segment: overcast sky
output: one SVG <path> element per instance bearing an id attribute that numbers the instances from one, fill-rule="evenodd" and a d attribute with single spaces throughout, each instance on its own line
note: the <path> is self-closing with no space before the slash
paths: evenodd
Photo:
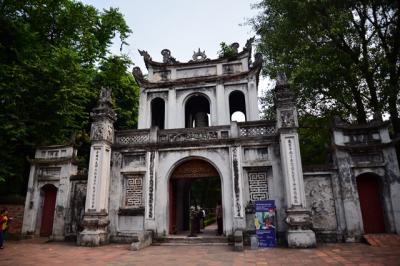
<path id="1" fill-rule="evenodd" d="M 181 62 L 186 62 L 190 60 L 194 51 L 200 48 L 211 59 L 216 58 L 221 42 L 231 43 L 238 42 L 241 50 L 247 39 L 255 35 L 250 25 L 246 24 L 247 19 L 254 17 L 259 12 L 251 7 L 259 1 L 255 0 L 203 0 L 199 1 L 179 0 L 148 0 L 144 1 L 134 0 L 82 0 L 83 3 L 89 4 L 101 9 L 112 7 L 119 8 L 132 32 L 127 42 L 130 46 L 124 46 L 122 52 L 130 57 L 136 66 L 140 67 L 145 74 L 147 72 L 142 59 L 137 50 L 147 50 L 155 61 L 162 61 L 161 50 L 167 48 L 176 59 Z M 117 40 L 111 50 L 114 54 L 119 54 L 120 44 Z M 264 80 L 259 89 L 266 86 Z"/>

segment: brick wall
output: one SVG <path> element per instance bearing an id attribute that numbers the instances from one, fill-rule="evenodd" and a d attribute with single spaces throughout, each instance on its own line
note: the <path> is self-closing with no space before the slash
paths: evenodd
<path id="1" fill-rule="evenodd" d="M 9 222 L 9 238 L 19 238 L 21 234 L 23 220 L 24 212 L 24 204 L 1 204 L 0 202 L 0 210 L 2 210 L 6 208 L 8 209 L 9 217 L 9 218 L 13 218 L 13 220 Z"/>

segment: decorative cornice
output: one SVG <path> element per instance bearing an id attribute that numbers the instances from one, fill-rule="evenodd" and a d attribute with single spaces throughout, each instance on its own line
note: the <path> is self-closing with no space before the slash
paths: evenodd
<path id="1" fill-rule="evenodd" d="M 160 82 L 150 82 L 137 76 L 135 76 L 141 87 L 145 89 L 160 88 L 169 88 L 179 86 L 184 86 L 197 85 L 207 83 L 217 83 L 222 82 L 233 81 L 243 79 L 249 77 L 247 76 L 256 75 L 257 77 L 257 84 L 258 82 L 258 76 L 262 66 L 258 66 L 247 71 L 236 74 L 217 75 L 188 78 L 177 79 Z"/>
<path id="2" fill-rule="evenodd" d="M 27 157 L 27 160 L 32 164 L 58 164 L 68 162 L 70 162 L 74 164 L 77 164 L 78 162 L 77 158 L 75 156 L 72 156 L 68 157 L 50 158 L 31 158 Z"/>
<path id="3" fill-rule="evenodd" d="M 361 144 L 350 144 L 344 145 L 332 144 L 332 149 L 335 150 L 358 151 L 363 150 L 367 151 L 376 150 L 380 150 L 383 148 L 390 147 L 396 145 L 396 143 L 400 142 L 400 138 L 395 138 L 397 139 L 393 139 L 391 142 L 383 143 Z"/>
<path id="4" fill-rule="evenodd" d="M 149 68 L 149 66 L 156 67 L 154 68 L 163 67 L 167 67 L 171 66 L 175 67 L 179 67 L 196 66 L 206 64 L 215 64 L 225 62 L 233 61 L 242 58 L 246 56 L 250 58 L 251 54 L 250 50 L 245 49 L 241 52 L 237 53 L 237 55 L 233 57 L 223 57 L 215 59 L 203 60 L 197 60 L 199 61 L 192 60 L 188 62 L 181 62 L 177 61 L 173 62 L 174 61 L 159 62 L 153 61 L 151 57 L 148 53 L 148 52 L 143 50 L 139 50 L 140 55 L 142 56 L 146 66 L 146 68 Z M 203 52 L 199 51 L 201 52 L 199 53 L 205 53 Z"/>
<path id="5" fill-rule="evenodd" d="M 353 131 L 362 130 L 369 130 L 378 129 L 382 128 L 387 127 L 391 124 L 390 123 L 389 121 L 384 122 L 380 121 L 371 121 L 370 123 L 364 124 L 353 124 L 339 123 L 335 121 L 335 123 L 333 127 L 333 130 L 337 129 L 344 130 L 350 130 L 348 131 L 355 130 Z"/>

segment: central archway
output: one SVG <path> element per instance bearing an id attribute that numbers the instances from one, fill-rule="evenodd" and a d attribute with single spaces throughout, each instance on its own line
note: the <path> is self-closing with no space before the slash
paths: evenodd
<path id="1" fill-rule="evenodd" d="M 174 170 L 170 176 L 169 183 L 169 234 L 186 234 L 189 230 L 189 222 L 190 224 L 189 214 L 191 206 L 199 206 L 206 211 L 206 221 L 215 221 L 215 207 L 217 202 L 221 200 L 222 191 L 221 190 L 221 179 L 219 173 L 213 165 L 205 160 L 197 158 L 193 158 L 181 162 Z M 216 232 L 216 222 L 214 226 L 211 226 L 203 231 L 211 234 Z"/>

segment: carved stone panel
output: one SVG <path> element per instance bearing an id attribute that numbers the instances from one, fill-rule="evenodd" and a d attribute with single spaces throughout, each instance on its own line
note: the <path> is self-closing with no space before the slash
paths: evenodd
<path id="1" fill-rule="evenodd" d="M 281 110 L 280 113 L 279 118 L 280 122 L 280 126 L 285 128 L 286 127 L 294 127 L 296 126 L 296 122 L 295 117 L 294 110 L 290 109 L 288 110 Z"/>
<path id="2" fill-rule="evenodd" d="M 196 159 L 194 159 L 183 163 L 176 168 L 173 173 L 172 178 L 191 178 L 212 177 L 218 177 L 219 175 L 215 168 L 211 166 L 208 162 L 202 160 Z"/>
<path id="3" fill-rule="evenodd" d="M 236 63 L 232 64 L 224 64 L 223 67 L 223 73 L 226 74 L 231 74 L 238 73 L 242 71 L 242 64 L 240 63 Z"/>
<path id="4" fill-rule="evenodd" d="M 91 140 L 105 140 L 111 142 L 113 142 L 113 127 L 111 123 L 99 122 L 95 123 L 92 123 L 91 134 Z"/>
<path id="5" fill-rule="evenodd" d="M 155 152 L 151 150 L 150 155 L 149 163 L 149 167 L 148 174 L 149 172 L 148 182 L 148 186 L 147 205 L 146 212 L 147 210 L 147 215 L 146 215 L 148 219 L 154 219 L 154 203 L 155 183 L 154 166 L 155 156 Z"/>
<path id="6" fill-rule="evenodd" d="M 209 140 L 213 140 L 218 139 L 218 132 L 216 131 L 207 131 L 191 130 L 193 131 L 178 132 L 164 133 L 160 133 L 158 138 L 159 142 L 183 142 L 190 141 Z"/>
<path id="7" fill-rule="evenodd" d="M 274 135 L 276 134 L 276 130 L 275 126 L 265 126 L 261 125 L 255 126 L 248 125 L 246 126 L 240 126 L 239 133 L 240 133 L 240 137 L 249 137 L 268 136 Z"/>
<path id="8" fill-rule="evenodd" d="M 51 179 L 58 180 L 60 177 L 61 167 L 40 167 L 38 170 L 37 176 L 39 180 L 47 180 Z"/>
<path id="9" fill-rule="evenodd" d="M 123 156 L 123 166 L 126 167 L 132 167 L 132 168 L 136 167 L 145 166 L 146 162 L 146 157 L 145 153 L 139 153 L 135 154 L 127 154 Z"/>
<path id="10" fill-rule="evenodd" d="M 116 144 L 124 145 L 141 144 L 149 142 L 149 133 L 143 133 L 141 134 L 135 134 L 123 136 L 117 136 L 116 142 L 118 143 Z"/>
<path id="11" fill-rule="evenodd" d="M 290 194 L 291 199 L 290 200 L 291 204 L 297 206 L 301 205 L 301 199 L 299 182 L 299 178 L 298 169 L 299 169 L 298 164 L 295 140 L 294 136 L 287 136 L 284 140 L 284 145 L 286 160 L 287 164 L 285 168 L 286 172 L 286 176 L 288 183 Z"/>
<path id="12" fill-rule="evenodd" d="M 313 223 L 313 227 L 318 230 L 336 230 L 337 226 L 336 214 L 335 209 L 335 204 L 331 185 L 330 176 L 326 175 L 327 176 L 305 176 L 304 180 L 305 186 L 307 205 L 311 210 L 311 214 Z"/>
<path id="13" fill-rule="evenodd" d="M 247 148 L 244 148 L 244 160 L 247 161 L 251 161 L 268 160 L 268 148 L 266 147 L 260 147 L 256 148 L 251 147 Z"/>
<path id="14" fill-rule="evenodd" d="M 232 159 L 233 181 L 234 203 L 234 213 L 235 217 L 241 217 L 243 216 L 243 212 L 241 194 L 241 183 L 240 160 L 239 155 L 240 147 L 236 146 L 233 146 L 231 150 L 232 155 Z"/>
<path id="15" fill-rule="evenodd" d="M 354 153 L 351 153 L 352 162 L 355 164 L 360 163 L 381 163 L 384 161 L 383 156 L 384 155 L 380 152 L 356 152 L 358 153 L 352 152 Z"/>
<path id="16" fill-rule="evenodd" d="M 96 197 L 98 183 L 99 173 L 99 168 L 100 164 L 99 160 L 101 148 L 96 147 L 93 150 L 95 154 L 94 157 L 94 167 L 92 183 L 92 189 L 90 201 L 90 208 L 94 210 L 95 209 Z"/>
<path id="17" fill-rule="evenodd" d="M 249 172 L 248 175 L 249 188 L 250 200 L 251 201 L 253 202 L 257 200 L 264 200 L 269 199 L 269 188 L 268 181 L 267 172 L 263 171 L 261 172 Z"/>
<path id="18" fill-rule="evenodd" d="M 140 208 L 144 206 L 143 197 L 143 175 L 128 175 L 126 176 L 125 177 L 125 191 L 124 204 L 126 208 Z"/>

